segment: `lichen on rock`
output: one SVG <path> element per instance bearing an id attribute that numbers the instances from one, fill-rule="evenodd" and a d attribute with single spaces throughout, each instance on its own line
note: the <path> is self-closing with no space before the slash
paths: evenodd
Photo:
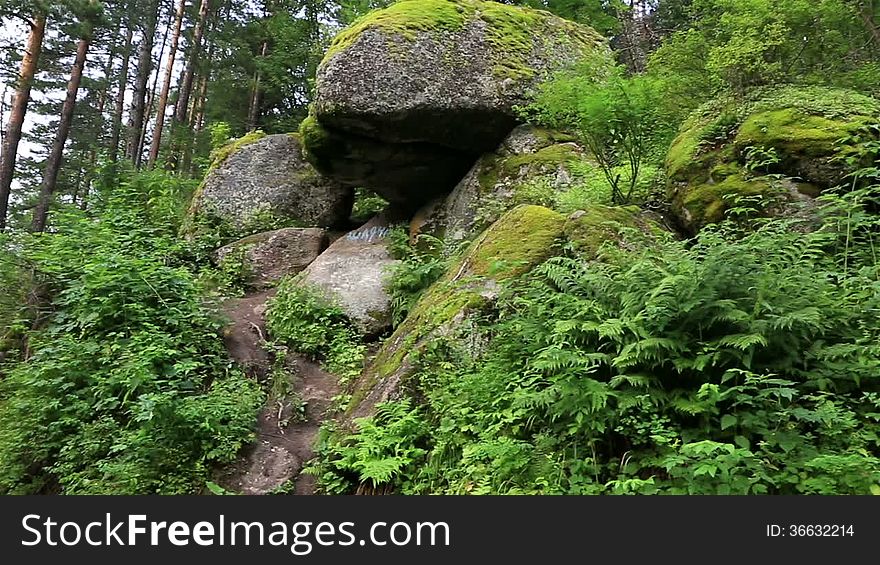
<path id="1" fill-rule="evenodd" d="M 241 267 L 246 275 L 246 284 L 252 288 L 261 289 L 270 287 L 281 281 L 284 277 L 301 271 L 314 261 L 325 248 L 327 238 L 324 228 L 283 228 L 252 235 L 222 247 L 216 251 L 216 261 L 221 266 L 230 258 L 240 259 L 242 263 Z"/>
<path id="2" fill-rule="evenodd" d="M 339 306 L 364 335 L 375 336 L 388 328 L 391 323 L 391 299 L 384 286 L 389 269 L 397 263 L 388 250 L 388 238 L 391 222 L 384 214 L 380 214 L 365 225 L 344 235 L 335 241 L 302 272 L 298 280 L 302 284 L 322 292 L 331 301 Z"/>
<path id="3" fill-rule="evenodd" d="M 572 212 L 560 205 L 563 196 L 570 193 L 586 180 L 582 177 L 585 171 L 593 172 L 598 169 L 588 152 L 569 135 L 524 124 L 514 129 L 496 151 L 483 155 L 448 196 L 430 202 L 416 213 L 410 225 L 410 235 L 425 233 L 444 239 L 447 251 L 454 249 L 462 242 L 471 239 L 509 210 L 519 205 L 530 204 L 548 207 L 563 212 Z"/>

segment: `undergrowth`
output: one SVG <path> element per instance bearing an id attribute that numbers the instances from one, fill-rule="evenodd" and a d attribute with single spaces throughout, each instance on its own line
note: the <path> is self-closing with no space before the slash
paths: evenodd
<path id="1" fill-rule="evenodd" d="M 876 166 L 861 168 L 848 189 L 823 196 L 822 228 L 807 232 L 799 220 L 754 219 L 748 232 L 740 222 L 706 228 L 692 241 L 664 241 L 648 249 L 607 246 L 599 263 L 565 256 L 554 258 L 505 287 L 493 312 L 473 330 L 490 342 L 485 352 L 475 359 L 454 334 L 436 339 L 421 357 L 403 398 L 380 406 L 373 417 L 356 420 L 353 428 L 328 429 L 313 469 L 327 492 L 352 492 L 363 485 L 408 494 L 553 494 L 864 494 L 880 492 L 880 268 L 876 256 L 878 174 Z M 867 160 L 864 152 L 878 149 L 869 143 L 852 159 Z"/>
<path id="2" fill-rule="evenodd" d="M 180 183 L 168 176 L 163 183 L 154 172 L 125 177 L 117 186 L 102 188 L 99 208 L 93 216 L 68 206 L 53 213 L 50 233 L 21 235 L 13 248 L 5 249 L 33 274 L 37 314 L 18 323 L 28 354 L 11 366 L 0 384 L 0 492 L 91 494 L 200 493 L 213 466 L 230 462 L 253 436 L 254 418 L 264 396 L 258 386 L 230 364 L 220 336 L 222 324 L 206 303 L 186 247 L 177 238 Z"/>

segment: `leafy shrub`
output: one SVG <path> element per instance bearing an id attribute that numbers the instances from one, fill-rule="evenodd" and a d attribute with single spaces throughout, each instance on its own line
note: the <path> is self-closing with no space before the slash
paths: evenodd
<path id="1" fill-rule="evenodd" d="M 425 290 L 440 278 L 448 270 L 449 260 L 442 253 L 443 241 L 428 234 L 419 234 L 415 241 L 411 241 L 405 229 L 395 228 L 388 236 L 390 241 L 389 248 L 393 257 L 400 260 L 389 273 L 386 285 L 387 290 L 391 296 L 392 316 L 393 325 L 397 326 L 404 320 Z"/>
<path id="2" fill-rule="evenodd" d="M 351 216 L 353 221 L 358 222 L 365 222 L 382 211 L 388 206 L 388 202 L 380 196 L 366 189 L 359 188 L 355 190 L 354 203 Z"/>
<path id="3" fill-rule="evenodd" d="M 13 366 L 0 385 L 0 491 L 11 493 L 63 492 L 68 493 L 196 493 L 203 487 L 213 465 L 230 462 L 253 436 L 254 420 L 263 396 L 259 386 L 231 367 L 220 336 L 221 324 L 205 305 L 195 275 L 179 260 L 185 254 L 176 238 L 178 193 L 149 176 L 124 180 L 103 202 L 100 218 L 92 218 L 73 208 L 59 210 L 53 217 L 53 232 L 29 236 L 22 241 L 21 252 L 51 302 L 44 305 L 46 324 L 27 333 L 31 357 Z"/>
<path id="4" fill-rule="evenodd" d="M 632 202 L 645 165 L 655 158 L 670 140 L 674 130 L 672 120 L 664 111 L 662 87 L 655 79 L 645 76 L 625 77 L 622 69 L 617 69 L 608 76 L 604 76 L 602 71 L 587 65 L 568 73 L 561 73 L 552 80 L 541 85 L 534 103 L 524 110 L 525 115 L 539 124 L 576 133 L 581 142 L 590 150 L 611 189 L 611 203 L 626 204 Z"/>
<path id="5" fill-rule="evenodd" d="M 360 342 L 360 335 L 348 320 L 343 310 L 326 297 L 321 290 L 301 283 L 299 276 L 288 276 L 280 283 L 277 295 L 270 300 L 266 315 L 268 331 L 274 340 L 294 351 L 324 362 L 326 368 L 344 381 L 354 377 L 360 372 L 365 348 Z"/>
<path id="6" fill-rule="evenodd" d="M 496 313 L 478 330 L 491 342 L 484 356 L 474 360 L 454 337 L 438 340 L 422 359 L 412 385 L 414 397 L 425 399 L 418 411 L 429 432 L 419 444 L 428 454 L 382 478 L 403 493 L 561 493 L 822 494 L 867 493 L 880 484 L 880 381 L 880 342 L 878 265 L 865 254 L 851 255 L 847 269 L 837 247 L 844 236 L 829 228 L 805 235 L 784 221 L 768 221 L 752 234 L 722 228 L 706 229 L 694 243 L 669 241 L 649 250 L 610 249 L 605 264 L 556 257 L 504 292 Z M 394 425 L 375 418 L 367 434 L 344 435 L 324 450 L 325 480 L 338 489 L 351 488 L 368 478 L 351 463 L 362 459 L 368 444 L 394 445 L 384 436 Z"/>

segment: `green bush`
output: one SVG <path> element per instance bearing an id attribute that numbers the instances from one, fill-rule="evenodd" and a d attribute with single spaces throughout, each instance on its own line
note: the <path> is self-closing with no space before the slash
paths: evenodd
<path id="1" fill-rule="evenodd" d="M 419 234 L 415 241 L 411 241 L 408 232 L 403 228 L 395 228 L 389 234 L 389 249 L 394 258 L 400 260 L 390 271 L 385 287 L 391 296 L 392 320 L 394 326 L 399 325 L 406 317 L 423 293 L 447 271 L 451 260 L 443 255 L 443 241 L 427 234 Z"/>
<path id="2" fill-rule="evenodd" d="M 828 228 L 806 235 L 784 221 L 768 221 L 752 234 L 726 228 L 706 229 L 695 242 L 668 241 L 646 250 L 610 249 L 603 264 L 556 257 L 505 291 L 497 310 L 471 338 L 489 340 L 488 352 L 474 360 L 455 336 L 437 341 L 421 360 L 412 387 L 427 433 L 418 446 L 428 451 L 383 478 L 403 493 L 517 493 L 866 494 L 880 485 L 880 327 L 876 313 L 880 307 L 880 270 L 868 253 L 844 255 L 847 234 Z M 377 418 L 325 447 L 324 478 L 338 489 L 378 478 L 354 467 L 375 444 L 388 445 L 392 425 Z"/>
<path id="3" fill-rule="evenodd" d="M 345 382 L 360 373 L 365 348 L 361 342 L 359 334 L 349 321 L 341 308 L 335 304 L 319 289 L 303 284 L 298 276 L 288 276 L 280 283 L 277 295 L 270 300 L 266 315 L 268 331 L 273 340 L 293 351 L 324 362 L 325 367 Z"/>
<path id="4" fill-rule="evenodd" d="M 50 301 L 43 305 L 45 323 L 26 332 L 31 357 L 14 365 L 0 385 L 0 492 L 92 494 L 195 493 L 201 490 L 215 465 L 230 462 L 253 436 L 254 419 L 264 396 L 257 385 L 231 366 L 220 336 L 221 324 L 206 305 L 195 275 L 180 260 L 185 254 L 176 238 L 178 198 L 173 185 L 163 187 L 151 172 L 145 178 L 127 178 L 103 201 L 100 217 L 93 218 L 74 208 L 63 208 L 52 216 L 53 232 L 28 236 L 21 242 L 21 255 Z"/>

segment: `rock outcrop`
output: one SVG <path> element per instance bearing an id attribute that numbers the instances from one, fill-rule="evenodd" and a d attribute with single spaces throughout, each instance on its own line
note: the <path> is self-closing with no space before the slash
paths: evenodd
<path id="1" fill-rule="evenodd" d="M 397 397 L 400 387 L 412 373 L 414 357 L 434 338 L 450 332 L 471 314 L 485 308 L 497 298 L 498 282 L 523 274 L 558 251 L 557 244 L 562 236 L 566 220 L 563 215 L 541 206 L 522 205 L 511 210 L 484 232 L 469 248 L 459 262 L 449 269 L 446 275 L 428 289 L 405 320 L 385 342 L 375 358 L 356 383 L 353 400 L 349 410 L 351 417 L 368 416 L 376 404 Z"/>
<path id="2" fill-rule="evenodd" d="M 220 248 L 216 254 L 217 263 L 221 265 L 229 261 L 241 261 L 241 266 L 247 278 L 245 282 L 249 287 L 260 289 L 271 287 L 288 275 L 300 272 L 313 262 L 327 246 L 327 235 L 322 228 L 282 228 L 249 236 Z"/>
<path id="3" fill-rule="evenodd" d="M 417 212 L 410 223 L 410 236 L 426 233 L 443 239 L 447 248 L 454 248 L 459 242 L 470 239 L 497 220 L 502 214 L 518 205 L 531 204 L 557 208 L 566 213 L 573 211 L 561 205 L 567 192 L 584 179 L 579 178 L 582 171 L 597 168 L 588 156 L 588 152 L 574 142 L 572 137 L 562 134 L 526 125 L 515 128 L 505 139 L 497 150 L 482 156 L 448 196 L 430 202 Z"/>
<path id="4" fill-rule="evenodd" d="M 350 215 L 353 199 L 353 189 L 319 174 L 304 158 L 298 134 L 263 135 L 249 134 L 219 152 L 201 187 L 197 190 L 191 205 L 188 221 L 193 224 L 206 220 L 225 224 L 234 233 L 247 233 L 256 227 L 263 231 L 275 228 L 294 226 L 309 227 L 332 227 L 344 223 Z"/>
<path id="5" fill-rule="evenodd" d="M 722 220 L 727 209 L 742 197 L 762 201 L 768 214 L 787 215 L 798 213 L 798 208 L 811 207 L 812 198 L 823 190 L 842 182 L 849 171 L 843 161 L 835 158 L 839 155 L 838 141 L 877 119 L 880 114 L 880 102 L 846 90 L 814 87 L 785 87 L 757 91 L 744 101 L 735 102 L 719 100 L 706 105 L 685 122 L 667 157 L 669 195 L 674 211 L 685 229 L 694 234 L 701 226 Z"/>
<path id="6" fill-rule="evenodd" d="M 338 239 L 301 273 L 300 283 L 317 288 L 324 292 L 328 298 L 338 305 L 366 336 L 376 336 L 391 325 L 391 300 L 385 288 L 388 271 L 397 261 L 389 254 L 387 238 L 391 225 L 384 215 L 380 215 L 358 229 L 350 232 Z"/>
<path id="7" fill-rule="evenodd" d="M 404 204 L 421 204 L 451 188 L 481 154 L 495 149 L 517 122 L 515 107 L 528 102 L 530 90 L 554 71 L 571 66 L 586 56 L 610 65 L 611 57 L 605 41 L 591 28 L 564 20 L 546 12 L 479 0 L 405 0 L 369 14 L 335 37 L 318 70 L 315 103 L 301 130 L 309 157 L 319 170 L 347 182 L 369 187 L 389 200 Z"/>

